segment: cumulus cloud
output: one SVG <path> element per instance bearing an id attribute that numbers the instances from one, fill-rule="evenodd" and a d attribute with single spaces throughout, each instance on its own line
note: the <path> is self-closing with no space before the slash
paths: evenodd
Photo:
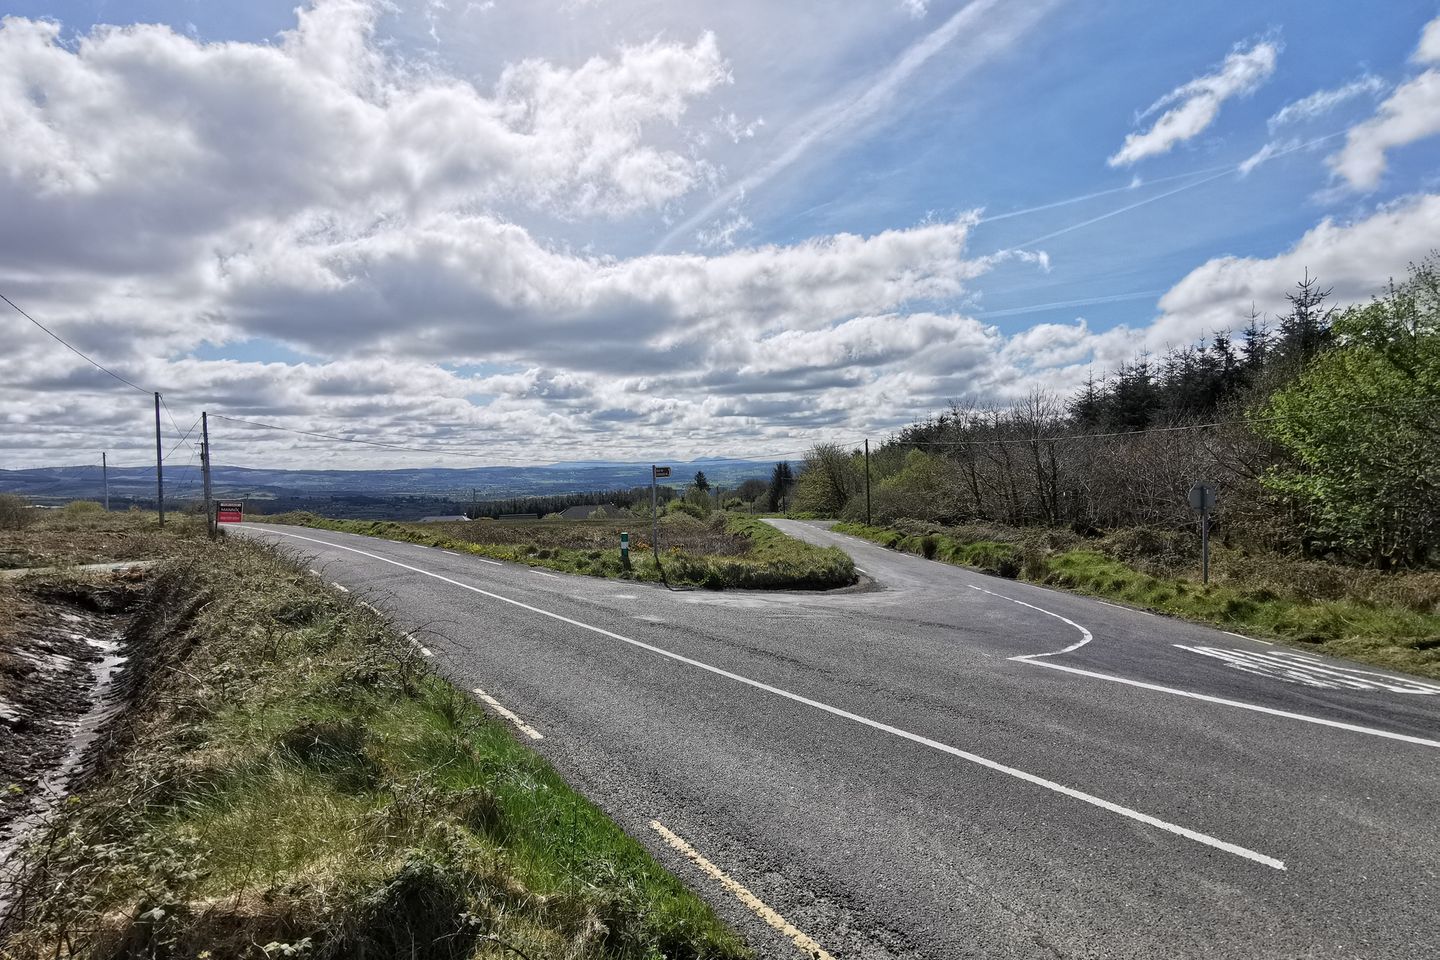
<path id="1" fill-rule="evenodd" d="M 1420 260 L 1433 249 L 1440 234 L 1440 195 L 1428 194 L 1405 199 L 1353 222 L 1341 222 L 1328 217 L 1306 233 L 1287 251 L 1272 258 L 1230 257 L 1214 258 L 1191 272 L 1159 299 L 1162 314 L 1147 335 L 1153 344 L 1190 342 L 1211 331 L 1240 327 L 1254 303 L 1261 311 L 1279 315 L 1287 308 L 1283 296 L 1306 271 L 1334 290 L 1335 303 L 1360 302 L 1379 292 L 1386 277 L 1401 275 L 1408 263 Z"/>
<path id="2" fill-rule="evenodd" d="M 1253 43 L 1248 49 L 1237 46 L 1214 72 L 1196 78 L 1162 96 L 1141 115 L 1141 120 L 1159 111 L 1165 110 L 1146 131 L 1128 134 L 1120 149 L 1106 161 L 1110 167 L 1128 166 L 1148 157 L 1166 154 L 1178 143 L 1194 138 L 1210 126 L 1218 116 L 1222 105 L 1227 99 L 1252 93 L 1273 74 L 1280 50 L 1278 43 L 1266 40 Z"/>
<path id="3" fill-rule="evenodd" d="M 1332 170 L 1354 190 L 1372 190 L 1378 185 L 1386 170 L 1388 151 L 1440 133 L 1440 69 L 1431 68 L 1399 85 L 1390 96 L 1379 105 L 1374 116 L 1349 129 L 1344 147 L 1329 160 Z M 1425 25 L 1420 43 L 1412 57 L 1413 61 L 1423 64 L 1440 64 L 1440 17 Z"/>

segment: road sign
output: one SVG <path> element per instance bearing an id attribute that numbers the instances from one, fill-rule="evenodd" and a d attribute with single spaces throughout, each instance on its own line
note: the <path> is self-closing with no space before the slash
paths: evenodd
<path id="1" fill-rule="evenodd" d="M 1198 512 L 1207 513 L 1214 509 L 1217 501 L 1217 492 L 1213 485 L 1206 483 L 1196 483 L 1190 488 L 1188 496 L 1190 506 Z"/>
<path id="2" fill-rule="evenodd" d="M 243 503 L 236 501 L 221 501 L 216 503 L 216 523 L 241 523 L 243 519 Z"/>
<path id="3" fill-rule="evenodd" d="M 653 475 L 655 479 L 668 478 L 671 476 L 671 468 L 668 466 L 653 466 Z"/>

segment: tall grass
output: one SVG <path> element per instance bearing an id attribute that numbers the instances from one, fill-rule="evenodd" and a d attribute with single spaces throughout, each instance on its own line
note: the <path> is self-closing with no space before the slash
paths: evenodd
<path id="1" fill-rule="evenodd" d="M 317 956 L 660 958 L 740 958 L 746 951 L 703 904 L 548 765 L 455 688 L 427 671 L 411 647 L 376 614 L 334 594 L 262 545 L 234 538 L 217 546 L 197 544 L 159 574 L 139 633 L 129 638 L 138 658 L 129 720 L 109 732 L 118 760 L 71 804 L 54 833 L 30 849 L 30 882 L 0 956 L 29 959 L 54 955 Z"/>

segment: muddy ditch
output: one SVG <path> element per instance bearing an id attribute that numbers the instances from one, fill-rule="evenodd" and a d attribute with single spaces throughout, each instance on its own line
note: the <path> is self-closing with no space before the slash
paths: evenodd
<path id="1" fill-rule="evenodd" d="M 116 684 L 124 676 L 130 656 L 126 633 L 145 593 L 142 571 L 99 577 L 31 577 L 8 586 L 0 626 L 0 918 L 4 917 L 7 890 L 17 878 L 9 874 L 19 867 L 18 848 L 75 785 L 93 758 L 96 743 L 110 718 L 121 708 Z"/>

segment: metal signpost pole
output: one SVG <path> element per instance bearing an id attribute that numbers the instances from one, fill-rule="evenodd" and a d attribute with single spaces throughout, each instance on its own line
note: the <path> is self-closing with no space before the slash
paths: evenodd
<path id="1" fill-rule="evenodd" d="M 652 550 L 658 568 L 659 561 L 658 558 L 658 513 L 656 479 L 657 475 L 656 466 L 652 463 Z"/>
<path id="2" fill-rule="evenodd" d="M 104 509 L 108 512 L 110 508 L 110 503 L 108 483 L 108 456 L 106 452 L 102 452 L 102 474 L 104 489 Z"/>
<path id="3" fill-rule="evenodd" d="M 1209 562 L 1209 538 L 1208 534 L 1209 522 L 1209 507 L 1208 502 L 1201 512 L 1202 552 L 1202 584 L 1208 584 Z"/>

